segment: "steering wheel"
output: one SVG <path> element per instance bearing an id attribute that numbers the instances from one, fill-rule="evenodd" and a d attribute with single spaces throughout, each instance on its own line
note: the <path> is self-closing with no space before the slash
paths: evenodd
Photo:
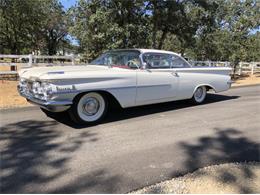
<path id="1" fill-rule="evenodd" d="M 130 60 L 127 62 L 127 66 L 130 68 L 139 68 L 139 66 L 136 61 L 132 60 Z"/>

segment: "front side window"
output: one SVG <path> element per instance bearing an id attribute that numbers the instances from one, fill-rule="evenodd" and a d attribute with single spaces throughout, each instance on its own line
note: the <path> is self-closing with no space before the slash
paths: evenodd
<path id="1" fill-rule="evenodd" d="M 140 57 L 139 59 L 140 52 L 138 51 L 110 51 L 101 55 L 101 56 L 94 60 L 89 64 L 94 65 L 100 65 L 116 67 L 124 68 L 128 68 L 135 69 L 141 66 Z"/>
<path id="2" fill-rule="evenodd" d="M 171 54 L 153 53 L 144 53 L 143 56 L 143 60 L 146 64 L 148 69 L 160 69 L 177 68 L 181 68 L 190 67 L 188 63 L 178 56 Z"/>

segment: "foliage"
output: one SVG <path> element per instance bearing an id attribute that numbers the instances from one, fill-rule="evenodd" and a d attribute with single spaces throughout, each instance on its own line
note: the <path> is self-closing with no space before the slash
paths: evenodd
<path id="1" fill-rule="evenodd" d="M 56 0 L 43 0 L 45 1 L 37 0 L 0 0 L 0 53 L 4 53 L 19 54 L 24 53 L 28 54 L 34 51 L 41 51 L 50 55 L 56 54 L 57 43 L 58 44 L 60 40 L 64 38 L 67 33 L 66 15 L 60 3 Z"/>
<path id="2" fill-rule="evenodd" d="M 260 30 L 260 3 L 256 0 L 176 0 L 77 0 L 77 4 L 68 10 L 64 9 L 58 0 L 0 0 L 0 53 L 11 53 L 15 54 L 24 53 L 28 53 L 39 50 L 50 55 L 55 55 L 59 49 L 66 47 L 75 49 L 89 60 L 94 58 L 101 53 L 109 49 L 126 48 L 152 48 L 169 50 L 174 51 L 189 58 L 197 60 L 211 60 L 232 61 L 235 65 L 240 61 L 260 61 L 259 44 L 260 46 L 260 37 L 259 32 L 255 32 L 256 29 Z M 70 46 L 70 41 L 67 37 L 68 34 L 74 37 L 78 40 L 78 46 Z"/>
<path id="3" fill-rule="evenodd" d="M 107 1 L 103 0 L 97 0 L 91 1 L 79 0 L 78 5 L 70 10 L 74 23 L 70 29 L 71 34 L 78 38 L 80 44 L 80 48 L 88 54 L 86 57 L 91 58 L 95 57 L 104 51 L 109 49 L 122 48 L 142 47 L 148 45 L 149 39 L 149 29 L 148 22 L 145 16 L 144 3 L 143 1 L 135 0 L 132 1 L 116 0 Z"/>
<path id="4" fill-rule="evenodd" d="M 28 49 L 33 47 L 33 45 L 38 38 L 40 31 L 40 26 L 42 22 L 43 18 L 42 12 L 41 7 L 38 6 L 36 1 L 30 0 L 0 0 L 0 39 L 1 43 L 0 46 L 1 53 L 5 52 L 9 52 L 13 54 L 18 54 L 25 50 L 25 52 L 29 52 Z"/>
<path id="5" fill-rule="evenodd" d="M 69 11 L 71 11 L 74 22 L 70 29 L 70 33 L 78 38 L 80 43 L 81 52 L 86 53 L 90 59 L 106 50 L 116 48 L 131 48 L 135 47 L 146 48 L 153 48 L 171 50 L 179 53 L 187 57 L 199 60 L 221 60 L 225 61 L 254 60 L 260 60 L 258 51 L 259 35 L 249 33 L 254 29 L 259 28 L 259 2 L 251 0 L 244 1 L 222 0 L 211 0 L 213 1 L 199 0 L 182 1 L 176 0 L 136 0 L 132 1 L 118 0 L 79 0 L 78 4 Z"/>
<path id="6" fill-rule="evenodd" d="M 215 13 L 215 24 L 214 28 L 210 32 L 202 33 L 198 36 L 196 46 L 197 48 L 194 50 L 195 58 L 203 60 L 207 59 L 216 60 L 226 60 L 235 62 L 241 60 L 254 60 L 248 58 L 251 52 L 256 53 L 255 49 L 257 46 L 257 36 L 250 34 L 250 31 L 259 27 L 260 15 L 259 13 L 260 5 L 255 1 L 248 0 L 250 1 L 223 1 L 219 6 Z M 254 46 L 249 51 L 248 48 L 250 41 Z"/>
<path id="7" fill-rule="evenodd" d="M 62 6 L 58 1 L 49 0 L 45 0 L 45 2 L 43 6 L 45 7 L 45 11 L 44 14 L 46 15 L 46 19 L 44 21 L 42 32 L 42 36 L 44 39 L 45 47 L 45 52 L 49 55 L 56 55 L 58 46 L 61 41 L 67 41 L 64 39 L 67 34 L 67 30 L 69 23 L 69 19 Z"/>

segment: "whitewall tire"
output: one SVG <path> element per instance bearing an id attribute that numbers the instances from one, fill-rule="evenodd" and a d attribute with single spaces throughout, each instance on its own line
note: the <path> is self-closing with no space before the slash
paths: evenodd
<path id="1" fill-rule="evenodd" d="M 199 104 L 203 103 L 206 98 L 207 92 L 207 88 L 205 86 L 201 86 L 197 88 L 196 89 L 194 92 L 192 99 L 193 103 L 198 104 Z"/>
<path id="2" fill-rule="evenodd" d="M 104 96 L 97 92 L 91 92 L 84 94 L 75 98 L 74 102 L 69 112 L 70 115 L 72 120 L 77 123 L 81 124 L 94 123 L 99 122 L 105 115 L 107 111 L 108 104 L 106 99 L 105 96 Z"/>

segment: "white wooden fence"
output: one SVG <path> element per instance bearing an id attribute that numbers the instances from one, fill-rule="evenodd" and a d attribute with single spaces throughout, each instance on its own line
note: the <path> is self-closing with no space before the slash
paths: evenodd
<path id="1" fill-rule="evenodd" d="M 26 55 L 1 55 L 0 53 L 0 75 L 8 75 L 12 74 L 16 75 L 17 73 L 17 69 L 22 68 L 26 68 L 34 66 L 45 66 L 66 65 L 70 65 L 81 64 L 83 59 L 84 58 L 77 57 L 73 55 L 69 56 L 55 56 L 33 55 L 32 54 Z M 260 62 L 240 62 L 238 67 L 236 69 L 235 73 L 239 75 L 246 73 L 247 74 L 251 74 L 260 73 Z M 194 66 L 220 67 L 231 67 L 231 66 L 230 62 L 224 61 L 190 61 L 190 63 Z M 11 62 L 14 61 L 16 62 Z M 5 67 L 7 68 L 2 68 Z"/>
<path id="2" fill-rule="evenodd" d="M 240 62 L 238 67 L 237 70 L 237 74 L 240 75 L 244 74 L 245 73 L 253 75 L 253 74 L 260 73 L 260 62 Z"/>
<path id="3" fill-rule="evenodd" d="M 33 54 L 27 55 L 1 55 L 0 53 L 0 75 L 11 74 L 17 74 L 17 69 L 23 68 L 27 68 L 35 66 L 45 66 L 66 65 L 71 65 L 80 64 L 82 60 L 82 58 L 74 56 L 75 55 L 65 56 L 55 56 L 35 55 L 31 55 Z"/>
<path id="4" fill-rule="evenodd" d="M 260 62 L 239 62 L 238 66 L 236 67 L 235 74 L 240 75 L 245 74 L 249 74 L 254 75 L 252 74 L 260 73 Z M 201 66 L 218 67 L 231 67 L 231 63 L 226 61 L 220 62 L 222 61 L 190 61 L 190 63 L 194 66 Z"/>
<path id="5" fill-rule="evenodd" d="M 199 66 L 214 67 L 231 67 L 231 66 L 230 62 L 226 61 L 189 61 L 191 65 L 195 66 Z"/>

